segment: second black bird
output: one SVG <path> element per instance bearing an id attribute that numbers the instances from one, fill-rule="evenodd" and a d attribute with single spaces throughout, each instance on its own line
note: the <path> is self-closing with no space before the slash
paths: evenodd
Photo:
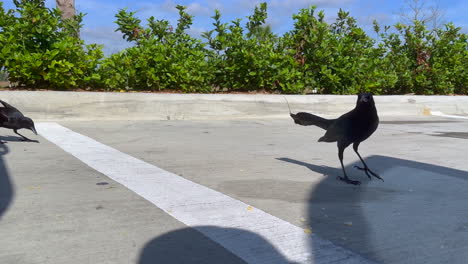
<path id="1" fill-rule="evenodd" d="M 368 93 L 359 93 L 356 105 L 354 109 L 336 119 L 327 119 L 305 112 L 300 112 L 296 114 L 290 114 L 296 124 L 307 126 L 314 125 L 326 130 L 326 134 L 317 141 L 322 142 L 337 142 L 338 150 L 338 155 L 343 172 L 343 177 L 339 177 L 339 179 L 349 184 L 359 185 L 360 181 L 351 180 L 347 175 L 343 163 L 343 151 L 351 144 L 353 144 L 353 148 L 365 167 L 354 166 L 362 171 L 363 169 L 370 180 L 372 176 L 383 180 L 379 175 L 371 171 L 360 155 L 358 151 L 359 144 L 365 140 L 374 133 L 378 126 L 379 120 L 372 94 Z"/>
<path id="2" fill-rule="evenodd" d="M 29 117 L 25 117 L 19 110 L 7 103 L 0 99 L 0 103 L 5 107 L 0 107 L 0 127 L 8 128 L 13 130 L 17 135 L 21 136 L 23 140 L 28 141 L 34 141 L 20 134 L 19 134 L 17 130 L 22 129 L 29 129 L 37 135 L 33 120 Z"/>

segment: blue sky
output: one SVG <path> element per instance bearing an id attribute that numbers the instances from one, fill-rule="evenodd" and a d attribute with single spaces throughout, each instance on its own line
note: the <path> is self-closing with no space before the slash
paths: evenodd
<path id="1" fill-rule="evenodd" d="M 301 9 L 313 4 L 324 11 L 328 21 L 333 21 L 339 8 L 349 11 L 351 15 L 357 19 L 359 25 L 371 33 L 372 22 L 375 18 L 382 24 L 392 25 L 400 19 L 398 14 L 405 6 L 405 0 L 394 0 L 390 1 L 376 0 L 272 0 L 268 1 L 246 0 L 229 1 L 225 0 L 135 0 L 131 1 L 127 0 L 118 1 L 112 0 L 75 0 L 77 10 L 87 14 L 84 18 L 84 26 L 81 33 L 82 38 L 88 43 L 104 44 L 104 50 L 106 54 L 116 52 L 131 45 L 122 39 L 121 33 L 115 31 L 115 14 L 122 8 L 126 8 L 130 11 L 137 11 L 137 16 L 144 22 L 148 17 L 153 16 L 157 19 L 167 19 L 175 26 L 178 15 L 175 8 L 177 4 L 188 6 L 188 13 L 194 15 L 194 23 L 189 31 L 191 35 L 199 37 L 202 32 L 212 29 L 212 17 L 216 8 L 220 10 L 223 22 L 229 22 L 236 18 L 242 18 L 246 21 L 245 17 L 252 13 L 254 6 L 262 2 L 267 2 L 269 17 L 267 21 L 275 33 L 281 34 L 292 29 L 293 21 L 291 16 Z M 468 0 L 448 0 L 444 1 L 425 0 L 426 7 L 437 4 L 444 13 L 445 21 L 454 22 L 456 26 L 462 27 L 464 32 L 468 32 L 468 19 L 466 13 L 468 9 Z M 7 9 L 14 7 L 12 0 L 5 0 L 3 6 Z M 46 6 L 55 8 L 55 0 L 46 0 Z"/>

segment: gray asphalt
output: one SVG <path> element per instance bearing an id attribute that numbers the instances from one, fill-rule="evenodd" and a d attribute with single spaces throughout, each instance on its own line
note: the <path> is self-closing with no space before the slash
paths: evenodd
<path id="1" fill-rule="evenodd" d="M 386 117 L 374 135 L 360 146 L 360 152 L 370 167 L 384 178 L 385 182 L 377 180 L 369 181 L 363 172 L 353 168 L 359 160 L 350 147 L 346 150 L 344 160 L 349 177 L 362 181 L 361 186 L 351 186 L 335 180 L 341 173 L 335 144 L 316 142 L 323 132 L 320 128 L 298 126 L 287 120 L 189 121 L 140 121 L 58 122 L 64 126 L 135 157 L 254 206 L 295 225 L 310 229 L 319 236 L 379 263 L 465 263 L 468 258 L 468 166 L 465 152 L 468 140 L 468 121 L 427 117 Z M 241 259 L 192 229 L 187 227 L 129 190 L 90 168 L 45 139 L 37 137 L 40 143 L 20 142 L 12 131 L 2 130 L 0 138 L 9 142 L 0 146 L 0 263 L 221 263 L 244 263 Z"/>

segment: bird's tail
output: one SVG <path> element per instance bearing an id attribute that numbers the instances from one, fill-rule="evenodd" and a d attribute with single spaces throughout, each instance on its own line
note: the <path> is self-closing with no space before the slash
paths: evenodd
<path id="1" fill-rule="evenodd" d="M 291 114 L 292 114 L 290 106 L 288 101 L 284 95 L 283 97 L 287 103 L 290 115 Z"/>
<path id="2" fill-rule="evenodd" d="M 314 125 L 326 130 L 334 120 L 331 120 L 327 119 L 308 113 L 304 112 L 300 112 L 296 114 L 292 114 L 290 106 L 288 100 L 283 95 L 283 97 L 287 103 L 290 115 L 293 119 L 295 123 L 300 125 L 307 126 Z"/>
<path id="3" fill-rule="evenodd" d="M 309 113 L 304 112 L 300 112 L 296 114 L 294 114 L 290 113 L 290 115 L 293 119 L 295 123 L 300 125 L 307 126 L 314 125 L 326 130 L 327 130 L 329 126 L 333 123 L 333 120 L 323 118 Z"/>

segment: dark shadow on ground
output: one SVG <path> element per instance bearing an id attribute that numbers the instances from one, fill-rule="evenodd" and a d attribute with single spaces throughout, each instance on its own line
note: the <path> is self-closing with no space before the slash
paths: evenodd
<path id="1" fill-rule="evenodd" d="M 468 139 L 468 132 L 455 132 L 449 131 L 447 132 L 435 132 L 435 134 L 431 134 L 431 136 L 443 137 L 456 138 L 464 139 Z"/>
<path id="2" fill-rule="evenodd" d="M 16 136 L 0 136 L 0 140 L 2 141 L 11 142 L 24 142 L 29 143 L 27 142 L 38 143 L 40 142 L 37 140 L 32 140 L 26 141 L 21 138 L 22 137 Z"/>
<path id="3" fill-rule="evenodd" d="M 363 199 L 363 195 L 368 187 L 368 177 L 362 172 L 352 168 L 356 163 L 351 164 L 345 167 L 348 175 L 352 180 L 357 180 L 361 181 L 361 185 L 357 186 L 346 184 L 336 178 L 343 175 L 337 156 L 337 168 L 322 166 L 288 158 L 279 158 L 279 160 L 303 166 L 317 173 L 324 175 L 324 179 L 311 191 L 306 195 L 308 200 L 307 207 L 307 224 L 311 226 L 313 232 L 322 238 L 332 241 L 335 244 L 352 250 L 369 258 L 369 254 L 363 254 L 364 249 L 372 253 L 372 245 L 368 238 L 368 221 L 361 211 L 360 204 Z M 359 247 L 351 247 L 348 245 L 355 245 L 357 241 L 360 243 Z M 366 162 L 372 169 L 376 167 L 366 161 Z M 313 239 L 310 244 L 315 248 Z M 377 173 L 381 171 L 376 169 Z"/>
<path id="4" fill-rule="evenodd" d="M 462 121 L 448 120 L 406 120 L 408 121 L 402 120 L 396 120 L 392 121 L 381 121 L 378 123 L 383 124 L 404 125 L 413 124 L 435 124 L 454 123 L 459 123 Z"/>
<path id="5" fill-rule="evenodd" d="M 350 178 L 362 181 L 360 186 L 348 185 L 336 179 L 342 172 L 337 158 L 337 167 L 320 166 L 303 161 L 289 158 L 278 158 L 278 160 L 305 167 L 317 173 L 324 175 L 324 179 L 312 189 L 307 184 L 288 178 L 282 180 L 264 179 L 260 180 L 227 182 L 223 187 L 242 197 L 255 197 L 259 199 L 273 199 L 306 204 L 307 221 L 316 236 L 311 236 L 311 252 L 317 252 L 310 263 L 323 263 L 323 254 L 319 254 L 321 240 L 317 240 L 317 236 L 356 253 L 372 261 L 379 263 L 431 264 L 444 263 L 463 264 L 468 258 L 466 247 L 468 240 L 468 211 L 465 206 L 468 199 L 468 172 L 432 164 L 384 156 L 372 156 L 364 159 L 370 168 L 385 178 L 385 183 L 375 178 L 370 182 L 364 172 L 355 169 L 353 165 L 360 165 L 360 161 L 348 164 L 345 168 Z M 147 243 L 140 254 L 139 264 L 170 263 L 243 263 L 247 262 L 208 237 L 229 237 L 232 248 L 237 248 L 236 243 L 242 245 L 243 241 L 254 241 L 259 248 L 252 252 L 265 251 L 273 259 L 277 259 L 276 263 L 292 263 L 258 234 L 245 230 L 207 226 L 175 230 L 157 237 Z M 263 188 L 250 188 L 250 194 L 245 193 L 246 188 L 235 189 L 235 185 L 259 185 Z M 249 262 L 269 263 L 253 259 Z"/>
<path id="6" fill-rule="evenodd" d="M 209 264 L 234 264 L 247 263 L 203 234 L 218 237 L 229 237 L 233 243 L 241 244 L 245 241 L 249 241 L 249 244 L 256 245 L 252 252 L 261 251 L 267 252 L 272 263 L 291 263 L 263 238 L 256 234 L 245 230 L 232 228 L 223 228 L 212 226 L 198 226 L 194 228 L 186 228 L 173 231 L 157 237 L 146 244 L 141 253 L 138 264 L 155 264 L 159 263 L 172 264 L 194 264 L 198 263 Z M 259 263 L 270 263 L 263 261 L 259 261 Z M 233 248 L 240 245 L 233 244 Z"/>
<path id="7" fill-rule="evenodd" d="M 0 144 L 0 220 L 5 212 L 6 212 L 8 208 L 11 203 L 14 194 L 12 184 L 8 174 L 8 170 L 7 170 L 3 156 L 7 154 L 9 150 L 6 144 Z"/>
<path id="8" fill-rule="evenodd" d="M 347 185 L 335 178 L 343 174 L 338 159 L 336 168 L 321 166 L 288 158 L 279 158 L 279 160 L 302 166 L 327 177 L 310 192 L 308 202 L 308 222 L 315 234 L 336 244 L 349 249 L 379 263 L 465 263 L 468 256 L 465 246 L 468 240 L 468 212 L 466 205 L 468 198 L 467 186 L 468 172 L 437 165 L 384 156 L 372 156 L 365 159 L 368 166 L 383 177 L 385 182 L 373 179 L 371 185 L 364 172 L 355 169 L 353 165 L 360 165 L 360 162 L 352 163 L 345 167 L 349 178 L 363 182 L 360 186 Z M 314 247 L 314 241 L 310 244 Z"/>

